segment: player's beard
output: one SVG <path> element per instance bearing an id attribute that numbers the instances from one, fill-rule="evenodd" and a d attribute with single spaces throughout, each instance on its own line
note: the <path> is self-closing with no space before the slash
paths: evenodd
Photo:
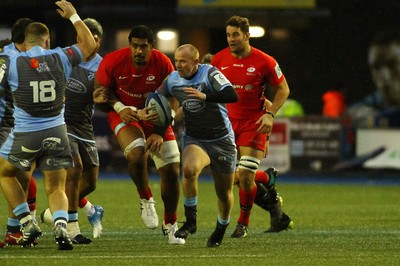
<path id="1" fill-rule="evenodd" d="M 144 56 L 139 55 L 141 56 L 136 56 L 134 57 L 135 61 L 136 64 L 142 66 L 146 65 L 147 64 L 146 57 Z"/>
<path id="2" fill-rule="evenodd" d="M 229 46 L 231 53 L 237 55 L 241 55 L 244 51 L 244 47 L 240 45 L 234 45 L 236 46 L 231 47 L 233 46 Z"/>

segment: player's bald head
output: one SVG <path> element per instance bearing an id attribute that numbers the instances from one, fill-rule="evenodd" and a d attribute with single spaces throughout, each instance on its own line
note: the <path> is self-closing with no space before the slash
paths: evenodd
<path id="1" fill-rule="evenodd" d="M 183 54 L 189 58 L 189 59 L 194 60 L 199 60 L 199 52 L 197 48 L 191 44 L 184 44 L 180 46 L 175 51 Z"/>

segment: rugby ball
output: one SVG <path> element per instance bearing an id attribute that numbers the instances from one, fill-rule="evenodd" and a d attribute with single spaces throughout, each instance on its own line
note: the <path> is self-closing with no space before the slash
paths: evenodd
<path id="1" fill-rule="evenodd" d="M 167 98 L 164 96 L 158 93 L 151 93 L 147 98 L 145 104 L 146 107 L 149 107 L 149 114 L 157 113 L 159 117 L 159 121 L 156 123 L 154 123 L 154 125 L 164 127 L 162 126 L 166 126 L 170 124 L 172 120 L 172 115 L 171 107 Z"/>

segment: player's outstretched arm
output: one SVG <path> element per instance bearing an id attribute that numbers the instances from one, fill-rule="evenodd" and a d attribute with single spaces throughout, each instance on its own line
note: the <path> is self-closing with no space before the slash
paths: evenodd
<path id="1" fill-rule="evenodd" d="M 90 31 L 83 21 L 81 20 L 74 7 L 69 1 L 62 0 L 54 3 L 58 6 L 57 12 L 64 18 L 71 20 L 77 33 L 77 46 L 80 50 L 82 54 L 84 62 L 88 60 L 87 59 L 94 51 L 96 47 L 96 43 Z"/>

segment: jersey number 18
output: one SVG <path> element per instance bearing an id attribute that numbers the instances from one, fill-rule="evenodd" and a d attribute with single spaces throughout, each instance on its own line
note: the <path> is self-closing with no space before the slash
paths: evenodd
<path id="1" fill-rule="evenodd" d="M 33 101 L 34 103 L 45 102 L 50 102 L 55 100 L 56 98 L 55 81 L 53 80 L 47 80 L 45 81 L 32 81 L 31 80 L 30 85 L 33 89 Z"/>

